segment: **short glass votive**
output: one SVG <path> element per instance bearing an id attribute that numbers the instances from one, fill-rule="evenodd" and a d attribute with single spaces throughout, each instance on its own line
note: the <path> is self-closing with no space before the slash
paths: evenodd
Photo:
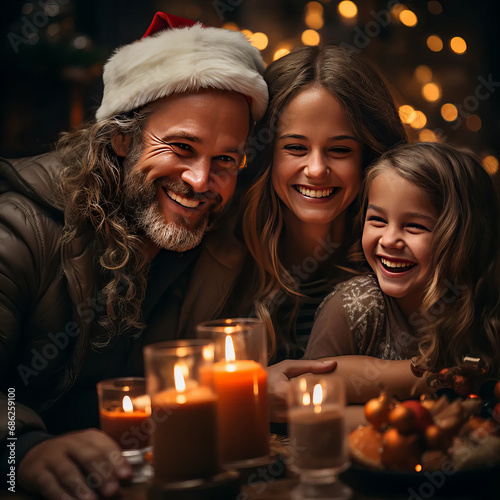
<path id="1" fill-rule="evenodd" d="M 145 458 L 151 450 L 149 442 L 150 433 L 149 418 L 151 413 L 150 400 L 146 392 L 146 379 L 139 377 L 125 377 L 100 381 L 97 386 L 99 405 L 100 428 L 117 442 L 121 448 L 123 457 L 127 459 L 132 467 L 133 473 L 132 482 L 139 483 L 147 480 L 153 476 L 153 469 L 150 462 Z"/>
<path id="2" fill-rule="evenodd" d="M 289 394 L 289 431 L 291 447 L 290 468 L 300 475 L 300 485 L 292 491 L 291 499 L 349 499 L 353 492 L 337 479 L 337 475 L 349 466 L 347 450 L 347 429 L 345 421 L 345 387 L 343 379 L 339 377 L 309 374 L 291 379 Z"/>
<path id="3" fill-rule="evenodd" d="M 213 344 L 205 341 L 191 340 L 189 341 L 170 341 L 153 344 L 144 348 L 144 353 L 147 387 L 151 400 L 153 429 L 152 440 L 155 481 L 164 484 L 176 484 L 180 488 L 190 488 L 208 481 L 220 472 L 217 447 L 216 395 L 212 384 Z"/>
<path id="4" fill-rule="evenodd" d="M 269 443 L 270 439 L 267 391 L 267 373 L 265 369 L 267 362 L 267 342 L 265 325 L 261 320 L 250 318 L 236 318 L 203 322 L 197 326 L 197 338 L 211 339 L 215 345 L 215 354 L 213 370 L 213 378 L 218 400 L 217 406 L 219 450 L 222 464 L 235 468 L 250 467 L 265 463 L 269 455 Z"/>

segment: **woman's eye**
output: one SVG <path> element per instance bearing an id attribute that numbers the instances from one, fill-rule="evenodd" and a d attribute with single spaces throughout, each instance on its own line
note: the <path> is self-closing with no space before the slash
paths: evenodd
<path id="1" fill-rule="evenodd" d="M 306 147 L 302 145 L 298 144 L 289 144 L 291 145 L 286 145 L 282 148 L 285 149 L 286 151 L 295 152 L 302 152 L 306 151 Z"/>
<path id="2" fill-rule="evenodd" d="M 348 147 L 334 147 L 329 149 L 329 151 L 340 155 L 348 154 L 352 152 L 352 149 Z"/>

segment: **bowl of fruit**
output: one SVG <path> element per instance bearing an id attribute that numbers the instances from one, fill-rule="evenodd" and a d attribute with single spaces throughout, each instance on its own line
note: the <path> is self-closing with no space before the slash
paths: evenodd
<path id="1" fill-rule="evenodd" d="M 460 490 L 481 483 L 496 493 L 495 499 L 500 497 L 500 382 L 489 384 L 493 389 L 492 402 L 488 402 L 474 394 L 464 397 L 458 397 L 451 401 L 448 397 L 424 397 L 418 400 L 397 401 L 382 390 L 380 396 L 367 402 L 364 409 L 368 425 L 360 426 L 349 434 L 348 443 L 352 466 L 344 480 L 349 483 L 350 476 L 357 483 L 364 483 L 371 489 L 379 485 L 385 490 L 404 487 L 409 495 L 415 494 L 415 498 L 430 498 L 426 495 L 453 489 Z"/>

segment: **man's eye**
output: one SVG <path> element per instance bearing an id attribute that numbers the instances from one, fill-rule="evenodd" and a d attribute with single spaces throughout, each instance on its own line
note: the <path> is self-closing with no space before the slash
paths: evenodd
<path id="1" fill-rule="evenodd" d="M 193 149 L 192 148 L 189 144 L 183 143 L 171 143 L 170 145 L 175 148 L 177 148 L 183 151 L 190 152 L 192 152 Z"/>
<path id="2" fill-rule="evenodd" d="M 229 156 L 223 155 L 222 155 L 218 157 L 218 160 L 227 163 L 231 163 L 235 164 L 236 162 L 235 158 Z"/>

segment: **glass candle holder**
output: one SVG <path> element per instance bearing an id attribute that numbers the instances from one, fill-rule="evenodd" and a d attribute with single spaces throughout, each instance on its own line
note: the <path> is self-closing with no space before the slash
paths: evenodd
<path id="1" fill-rule="evenodd" d="M 151 465 L 146 459 L 146 455 L 151 449 L 149 442 L 150 433 L 149 422 L 149 417 L 151 413 L 150 400 L 146 392 L 146 379 L 139 377 L 124 377 L 101 381 L 97 385 L 99 407 L 100 425 L 101 429 L 114 439 L 122 449 L 122 454 L 131 464 L 133 471 L 133 482 L 142 482 L 152 477 L 153 473 Z"/>
<path id="2" fill-rule="evenodd" d="M 147 385 L 147 390 L 151 398 L 153 430 L 152 434 L 153 462 L 155 481 L 166 484 L 178 484 L 180 488 L 192 486 L 198 482 L 203 482 L 216 475 L 220 470 L 217 449 L 217 435 L 216 396 L 212 383 L 213 353 L 213 344 L 205 341 L 192 340 L 190 341 L 172 341 L 156 343 L 144 348 L 144 354 Z"/>
<path id="3" fill-rule="evenodd" d="M 267 342 L 265 325 L 261 320 L 249 318 L 236 318 L 204 322 L 197 326 L 197 337 L 214 341 L 215 353 L 213 371 L 213 378 L 218 400 L 217 406 L 219 450 L 222 464 L 231 467 L 243 467 L 257 465 L 266 460 L 269 454 L 269 419 L 267 393 L 267 373 L 265 369 L 267 362 Z"/>
<path id="4" fill-rule="evenodd" d="M 290 468 L 300 475 L 300 485 L 292 491 L 292 499 L 324 498 L 329 499 L 346 499 L 351 497 L 352 493 L 350 489 L 337 480 L 337 474 L 349 466 L 347 450 L 347 429 L 345 421 L 345 386 L 342 378 L 330 376 L 308 374 L 291 379 L 289 394 L 289 431 L 291 446 Z"/>

